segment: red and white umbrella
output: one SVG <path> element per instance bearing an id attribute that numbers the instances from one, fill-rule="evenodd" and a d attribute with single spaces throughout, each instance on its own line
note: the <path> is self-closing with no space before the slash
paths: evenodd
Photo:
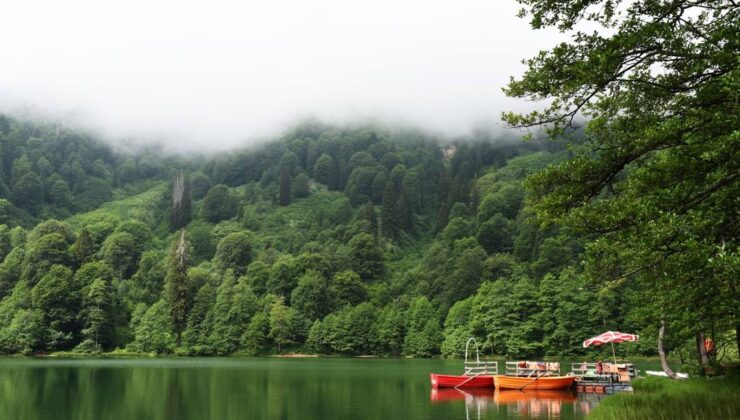
<path id="1" fill-rule="evenodd" d="M 583 343 L 583 347 L 586 348 L 592 345 L 601 345 L 607 343 L 611 343 L 614 359 L 616 364 L 616 357 L 613 343 L 620 343 L 626 341 L 630 341 L 635 342 L 639 340 L 639 335 L 610 331 L 609 331 L 602 334 L 584 341 Z"/>

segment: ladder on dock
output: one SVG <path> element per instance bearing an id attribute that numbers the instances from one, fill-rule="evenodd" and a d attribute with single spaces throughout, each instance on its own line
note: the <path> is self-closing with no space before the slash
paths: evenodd
<path id="1" fill-rule="evenodd" d="M 469 377 L 469 378 L 455 387 L 458 388 L 462 386 L 471 380 L 481 375 L 498 375 L 498 362 L 494 361 L 481 361 L 479 357 L 479 351 L 476 339 L 472 337 L 467 340 L 465 348 L 464 371 L 463 375 Z M 471 341 L 475 344 L 476 356 L 475 360 L 469 360 L 468 353 Z"/>

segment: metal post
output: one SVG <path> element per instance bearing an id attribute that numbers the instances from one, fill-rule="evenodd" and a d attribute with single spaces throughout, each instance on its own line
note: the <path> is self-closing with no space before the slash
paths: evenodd
<path id="1" fill-rule="evenodd" d="M 613 356 L 615 365 L 617 364 L 617 361 L 615 353 L 614 344 L 613 342 L 609 343 L 611 344 Z"/>

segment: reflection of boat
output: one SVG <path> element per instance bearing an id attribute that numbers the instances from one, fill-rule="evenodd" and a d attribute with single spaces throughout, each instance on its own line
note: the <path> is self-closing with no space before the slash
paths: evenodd
<path id="1" fill-rule="evenodd" d="M 495 403 L 500 406 L 506 406 L 509 413 L 515 412 L 521 417 L 529 417 L 531 416 L 553 418 L 560 418 L 565 407 L 569 404 L 574 404 L 577 400 L 576 395 L 570 391 L 556 390 L 532 391 L 500 390 L 496 392 L 494 399 Z"/>
<path id="2" fill-rule="evenodd" d="M 497 376 L 496 381 L 496 387 L 500 389 L 531 390 L 555 390 L 570 389 L 574 384 L 576 376 L 562 376 L 559 374 L 560 368 L 560 363 L 518 361 L 518 362 L 506 362 L 506 375 Z"/>
<path id="3" fill-rule="evenodd" d="M 496 378 L 496 385 L 499 389 L 530 390 L 563 390 L 571 388 L 576 380 L 575 376 L 545 376 L 523 377 L 501 375 Z"/>
<path id="4" fill-rule="evenodd" d="M 464 400 L 471 397 L 482 399 L 494 399 L 494 390 L 490 388 L 477 388 L 461 390 L 452 388 L 432 388 L 430 396 L 430 400 L 434 402 L 442 402 L 460 400 Z"/>
<path id="5" fill-rule="evenodd" d="M 494 393 L 494 401 L 498 404 L 506 404 L 518 402 L 534 400 L 541 401 L 554 401 L 573 402 L 577 400 L 577 395 L 569 390 L 543 390 L 529 391 L 507 390 L 502 390 Z"/>
<path id="6" fill-rule="evenodd" d="M 466 343 L 465 350 L 464 373 L 461 375 L 430 374 L 430 381 L 433 388 L 491 388 L 495 387 L 494 377 L 498 372 L 498 364 L 494 361 L 490 362 L 486 361 L 480 362 L 479 355 L 476 339 L 470 338 Z M 476 361 L 468 361 L 468 349 L 471 341 L 476 345 Z"/>
<path id="7" fill-rule="evenodd" d="M 471 413 L 477 413 L 478 417 L 492 406 L 502 408 L 511 413 L 526 417 L 531 416 L 553 418 L 560 418 L 566 406 L 571 406 L 575 411 L 578 398 L 574 392 L 566 390 L 541 390 L 529 391 L 480 389 L 454 389 L 450 388 L 442 389 L 431 389 L 430 400 L 436 403 L 446 403 L 455 401 L 464 402 L 467 420 L 471 418 Z M 590 408 L 587 404 L 585 407 L 579 407 L 583 413 L 588 413 Z"/>

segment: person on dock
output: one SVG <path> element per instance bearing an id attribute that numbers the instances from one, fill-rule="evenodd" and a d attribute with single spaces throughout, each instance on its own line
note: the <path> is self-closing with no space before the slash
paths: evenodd
<path id="1" fill-rule="evenodd" d="M 596 364 L 596 371 L 598 375 L 604 374 L 603 373 L 603 365 L 601 360 L 598 360 Z"/>
<path id="2" fill-rule="evenodd" d="M 587 361 L 583 361 L 583 362 L 580 367 L 580 370 L 581 374 L 585 374 L 586 373 L 588 369 L 588 365 Z"/>

